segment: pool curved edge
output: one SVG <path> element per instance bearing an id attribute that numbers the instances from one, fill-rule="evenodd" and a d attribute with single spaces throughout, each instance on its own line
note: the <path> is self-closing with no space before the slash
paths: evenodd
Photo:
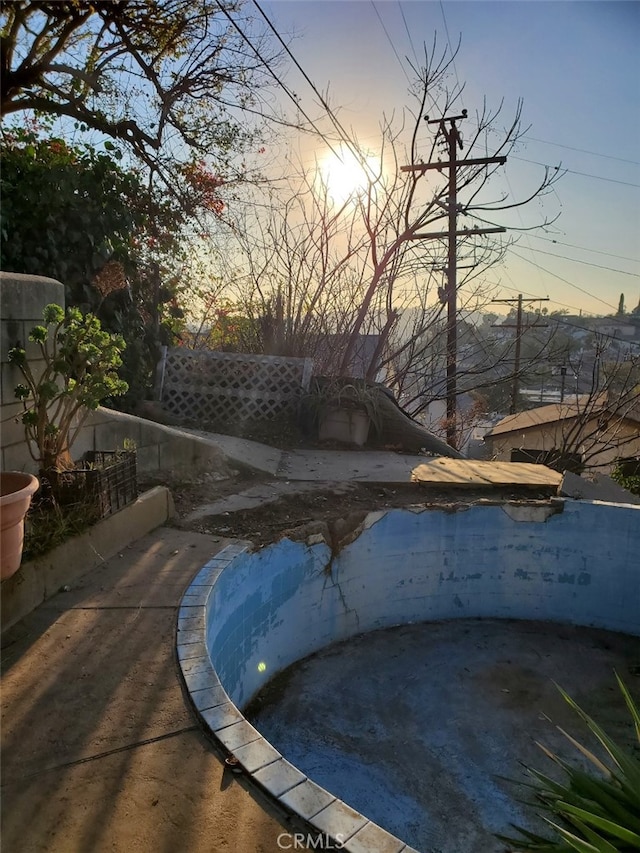
<path id="1" fill-rule="evenodd" d="M 299 543 L 286 539 L 255 553 L 250 542 L 237 541 L 223 549 L 198 572 L 182 599 L 177 624 L 177 653 L 185 683 L 200 720 L 250 777 L 285 809 L 306 821 L 313 832 L 331 837 L 350 853 L 412 853 L 413 849 L 312 781 L 282 756 L 240 712 L 272 676 L 292 663 L 333 642 L 373 630 L 411 622 L 474 617 L 560 621 L 640 635 L 640 507 L 593 502 L 552 500 L 547 502 L 391 510 L 367 516 L 357 538 L 336 553 L 317 535 Z"/>
<path id="2" fill-rule="evenodd" d="M 369 853 L 374 850 L 384 853 L 419 853 L 310 779 L 280 754 L 247 720 L 226 692 L 212 663 L 206 645 L 206 627 L 209 603 L 218 577 L 241 555 L 251 553 L 252 543 L 239 541 L 224 548 L 197 573 L 183 597 L 179 611 L 177 630 L 177 654 L 184 681 L 197 714 L 204 726 L 230 755 L 236 758 L 246 773 L 287 812 L 292 813 L 306 822 L 313 834 L 323 834 L 337 843 L 336 848 L 355 853 Z"/>

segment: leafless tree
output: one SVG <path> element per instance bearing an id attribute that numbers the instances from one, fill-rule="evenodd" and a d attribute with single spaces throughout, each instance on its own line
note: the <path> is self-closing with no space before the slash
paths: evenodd
<path id="1" fill-rule="evenodd" d="M 593 351 L 588 364 L 584 364 L 584 357 L 570 361 L 570 369 L 577 375 L 586 368 L 590 373 L 590 386 L 587 392 L 568 399 L 571 410 L 563 420 L 559 433 L 554 435 L 556 448 L 561 456 L 575 454 L 580 456 L 585 467 L 591 469 L 604 468 L 608 470 L 617 459 L 640 454 L 640 356 L 623 357 L 613 348 L 611 340 L 596 333 Z"/>
<path id="2" fill-rule="evenodd" d="M 304 170 L 290 163 L 285 190 L 272 188 L 267 203 L 254 203 L 234 228 L 235 249 L 227 253 L 236 266 L 227 275 L 245 315 L 251 315 L 262 330 L 262 344 L 267 352 L 315 356 L 318 370 L 331 375 L 349 376 L 364 336 L 375 334 L 377 345 L 369 351 L 364 376 L 373 381 L 383 367 L 389 384 L 399 393 L 424 394 L 416 380 L 437 364 L 442 351 L 443 275 L 447 250 L 447 183 L 439 172 L 402 171 L 401 166 L 438 161 L 441 139 L 425 130 L 424 113 L 444 115 L 455 106 L 461 92 L 445 88 L 453 57 L 444 53 L 434 58 L 425 51 L 425 66 L 415 69 L 414 102 L 398 125 L 393 118 L 383 121 L 375 160 L 353 140 L 343 140 L 343 145 L 360 162 L 364 177 L 361 188 L 343 202 L 334 201 L 330 184 L 323 180 L 316 169 Z M 490 196 L 489 181 L 496 167 L 473 164 L 458 167 L 459 216 L 471 233 L 459 240 L 461 312 L 484 305 L 492 295 L 482 277 L 488 267 L 502 260 L 507 244 L 473 236 L 473 225 L 508 208 L 524 205 L 548 191 L 560 175 L 546 171 L 523 200 Z M 521 105 L 496 146 L 490 144 L 501 110 L 491 111 L 485 105 L 475 118 L 473 135 L 465 145 L 465 156 L 507 154 L 521 137 Z M 477 383 L 481 385 L 492 356 L 479 342 L 476 362 L 465 367 L 470 377 L 477 369 Z M 415 239 L 421 232 L 438 230 L 444 225 L 441 238 L 427 240 Z"/>
<path id="3" fill-rule="evenodd" d="M 494 453 L 501 458 L 515 449 L 515 445 L 531 459 L 561 470 L 611 470 L 619 459 L 640 454 L 640 358 L 634 355 L 623 359 L 612 345 L 611 339 L 597 334 L 594 349 L 569 360 L 572 375 L 584 377 L 588 373 L 590 378 L 588 382 L 566 394 L 562 402 L 538 407 L 509 417 L 498 425 L 492 439 Z"/>
<path id="4" fill-rule="evenodd" d="M 384 306 L 383 336 L 390 339 L 398 313 L 394 303 L 399 271 L 415 265 L 424 272 L 425 268 L 433 273 L 444 268 L 443 247 L 447 245 L 447 234 L 444 228 L 442 241 L 436 240 L 436 247 L 416 240 L 421 232 L 431 232 L 446 221 L 449 213 L 447 180 L 432 178 L 433 172 L 414 170 L 407 173 L 401 172 L 398 154 L 400 133 L 393 133 L 391 122 L 383 125 L 383 134 L 393 155 L 393 169 L 386 173 L 382 170 L 368 181 L 365 194 L 358 199 L 360 217 L 369 239 L 370 277 L 354 322 L 343 360 L 343 368 L 348 364 L 353 347 L 370 311 L 376 304 Z M 413 121 L 410 145 L 405 154 L 405 164 L 414 167 L 424 162 L 433 163 L 440 159 L 441 138 L 437 132 L 424 142 L 420 133 L 426 110 L 437 116 L 446 116 L 456 105 L 462 92 L 459 88 L 449 91 L 445 84 L 453 58 L 445 53 L 437 55 L 435 46 L 430 55 L 425 48 L 425 65 L 415 69 L 414 105 L 410 111 Z M 501 211 L 525 205 L 548 191 L 559 177 L 557 169 L 553 174 L 546 170 L 540 182 L 523 199 L 493 198 L 488 194 L 490 179 L 498 166 L 472 165 L 458 167 L 457 180 L 459 214 L 470 217 L 474 224 L 487 221 L 480 214 L 494 216 Z M 475 117 L 475 128 L 465 147 L 464 159 L 474 160 L 478 152 L 485 156 L 507 155 L 525 131 L 521 126 L 522 103 L 519 103 L 514 117 L 498 143 L 493 145 L 489 141 L 502 109 L 491 111 L 485 104 Z M 470 271 L 458 284 L 462 287 L 503 256 L 505 246 L 487 242 L 479 244 L 476 237 L 468 236 L 459 247 L 462 255 L 478 252 Z"/>

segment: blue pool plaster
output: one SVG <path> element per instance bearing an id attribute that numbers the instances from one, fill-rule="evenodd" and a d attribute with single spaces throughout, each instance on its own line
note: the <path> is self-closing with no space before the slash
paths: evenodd
<path id="1" fill-rule="evenodd" d="M 474 617 L 560 622 L 640 635 L 640 507 L 556 499 L 545 503 L 393 510 L 369 515 L 358 538 L 335 553 L 318 535 L 299 543 L 286 539 L 253 554 L 249 543 L 237 543 L 223 550 L 199 572 L 183 598 L 178 625 L 178 654 L 188 689 L 204 722 L 250 774 L 285 806 L 301 815 L 320 831 L 344 837 L 346 850 L 410 851 L 404 844 L 334 797 L 292 766 L 244 718 L 241 712 L 271 677 L 291 664 L 331 644 L 372 630 L 411 623 Z"/>

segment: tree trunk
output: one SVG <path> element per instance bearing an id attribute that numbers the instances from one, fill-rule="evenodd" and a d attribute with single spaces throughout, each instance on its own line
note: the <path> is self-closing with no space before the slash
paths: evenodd
<path id="1" fill-rule="evenodd" d="M 49 471 L 53 470 L 61 472 L 75 469 L 76 465 L 71 456 L 68 445 L 61 448 L 57 448 L 45 449 L 41 463 L 42 467 L 45 471 Z"/>
<path id="2" fill-rule="evenodd" d="M 372 392 L 377 390 L 376 405 L 378 417 L 377 443 L 406 453 L 417 453 L 424 451 L 437 455 L 460 459 L 465 459 L 464 455 L 457 450 L 451 447 L 420 424 L 404 411 L 384 387 L 372 388 Z"/>

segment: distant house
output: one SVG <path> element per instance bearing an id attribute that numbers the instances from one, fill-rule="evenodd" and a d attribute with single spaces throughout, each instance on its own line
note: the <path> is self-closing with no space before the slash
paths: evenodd
<path id="1" fill-rule="evenodd" d="M 380 335 L 366 334 L 358 334 L 351 358 L 345 371 L 345 375 L 355 379 L 364 379 L 376 359 L 375 381 L 383 382 L 386 372 L 379 369 L 380 354 L 376 355 L 380 340 Z M 314 360 L 314 374 L 319 375 L 332 375 L 341 360 L 348 341 L 348 335 L 328 334 L 318 337 L 313 346 L 311 354 Z"/>
<path id="2" fill-rule="evenodd" d="M 619 458 L 640 455 L 640 408 L 627 407 L 622 412 L 607 403 L 607 398 L 604 394 L 595 399 L 584 394 L 572 400 L 539 407 L 502 418 L 485 437 L 491 458 L 502 461 L 539 462 L 561 470 L 595 469 L 604 473 L 610 472 Z"/>

